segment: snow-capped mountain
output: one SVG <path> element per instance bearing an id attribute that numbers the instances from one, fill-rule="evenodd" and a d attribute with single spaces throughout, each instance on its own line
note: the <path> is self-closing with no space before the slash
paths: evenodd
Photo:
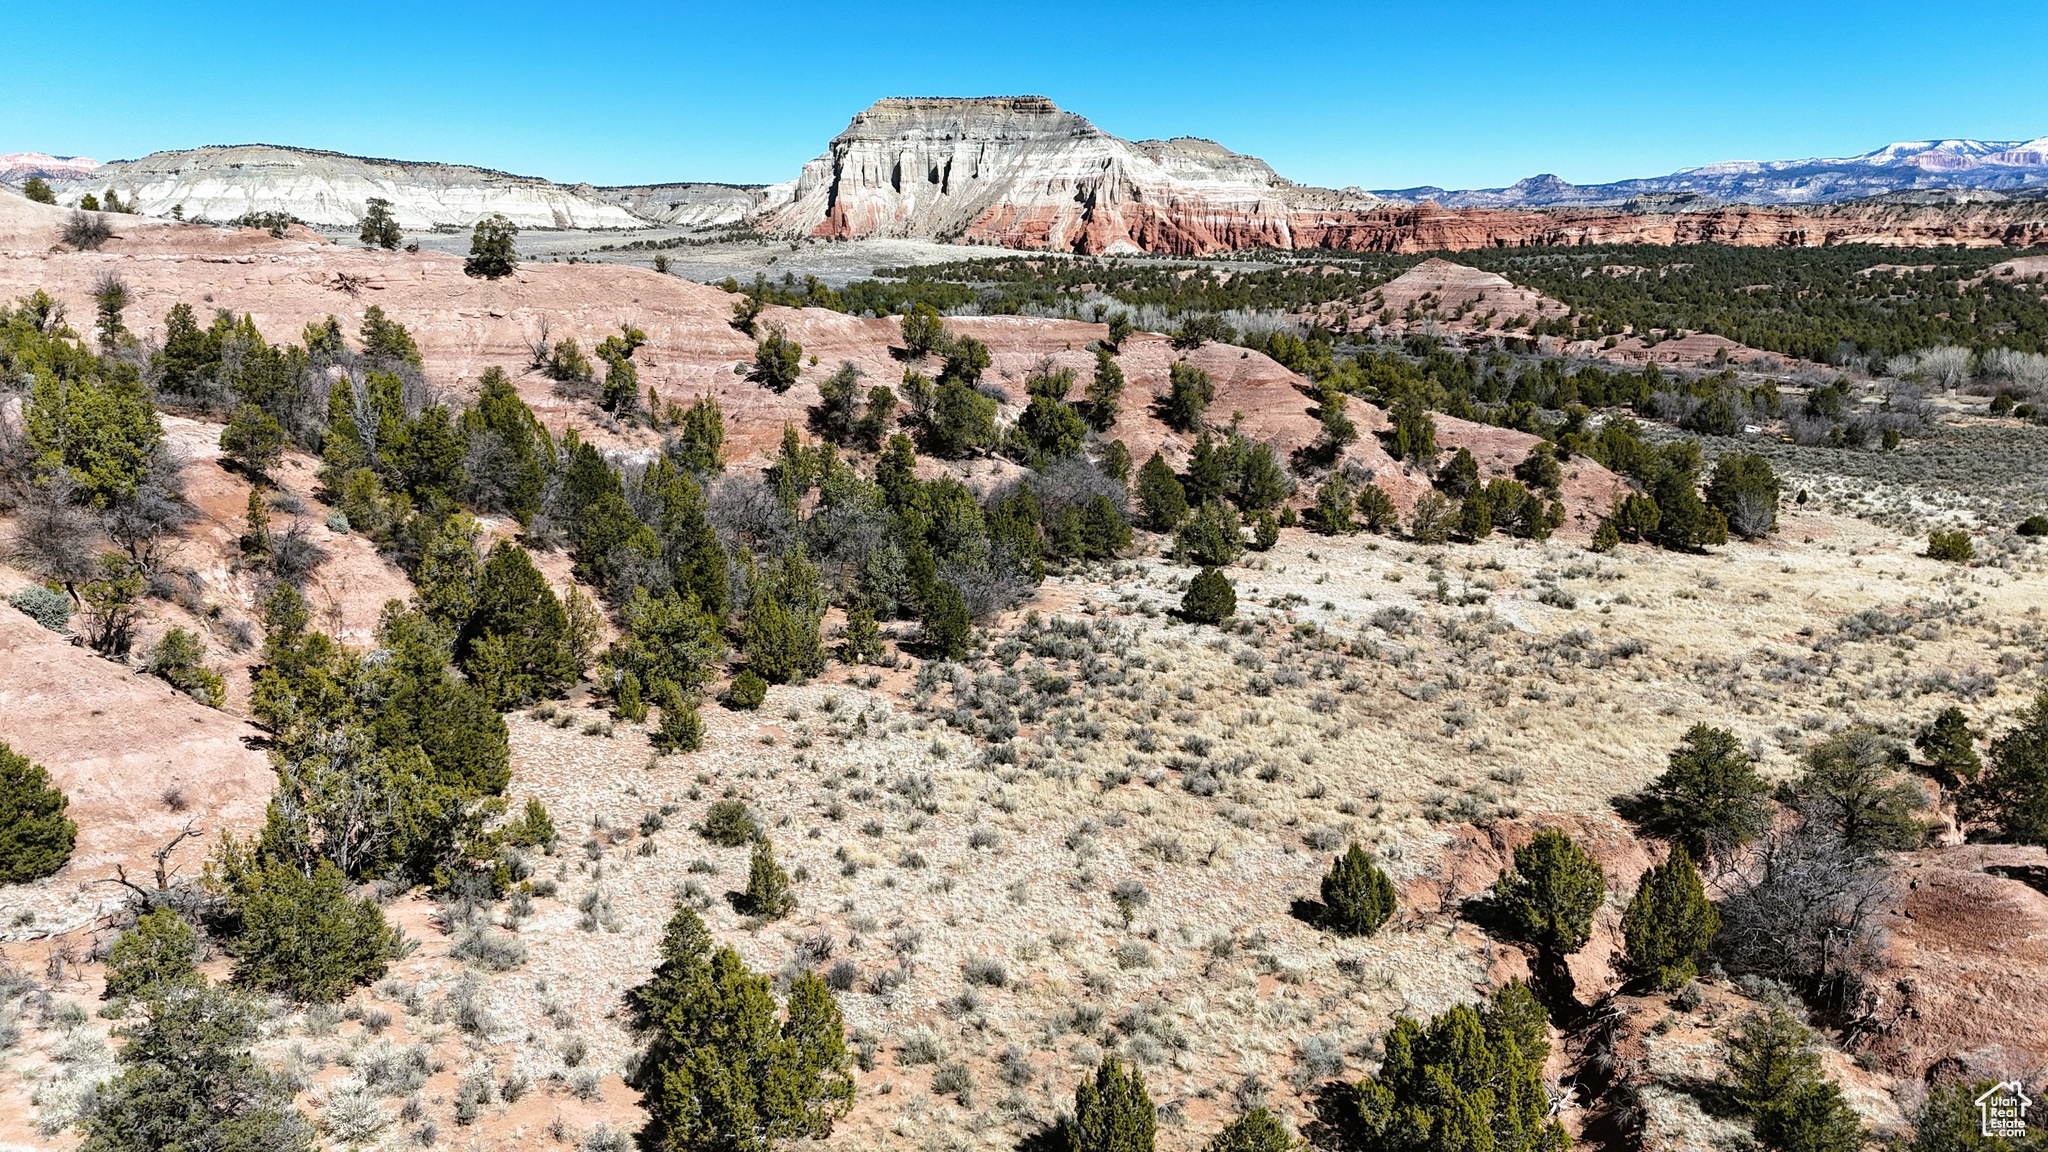
<path id="1" fill-rule="evenodd" d="M 1376 191 L 1381 197 L 1411 201 L 1432 199 L 1447 207 L 1528 207 L 1620 205 L 1639 197 L 1691 196 L 1700 200 L 1782 205 L 1821 203 L 1895 193 L 1953 192 L 2000 195 L 2048 188 L 2048 136 L 2026 141 L 1932 140 L 1896 142 L 1857 156 L 1768 161 L 1732 160 L 1682 169 L 1668 175 L 1583 186 L 1573 185 L 1552 174 L 1534 176 L 1502 189 L 1448 190 L 1431 186 Z"/>

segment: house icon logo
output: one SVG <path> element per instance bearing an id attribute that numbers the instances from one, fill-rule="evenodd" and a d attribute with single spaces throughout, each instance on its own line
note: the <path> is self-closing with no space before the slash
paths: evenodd
<path id="1" fill-rule="evenodd" d="M 2000 1137 L 2012 1140 L 2024 1139 L 2026 1132 L 2026 1114 L 2033 1101 L 2024 1093 L 2021 1081 L 2016 1080 L 1995 1083 L 1976 1098 L 1975 1103 L 1980 1110 L 1980 1132 L 1986 1137 Z"/>

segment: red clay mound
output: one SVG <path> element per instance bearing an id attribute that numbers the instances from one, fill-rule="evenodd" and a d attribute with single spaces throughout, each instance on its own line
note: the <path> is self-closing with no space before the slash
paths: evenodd
<path id="1" fill-rule="evenodd" d="M 74 929 L 109 912 L 122 901 L 122 889 L 98 883 L 124 864 L 132 881 L 149 884 L 150 855 L 192 821 L 203 834 L 183 842 L 169 860 L 182 876 L 195 877 L 220 828 L 247 830 L 260 824 L 275 781 L 254 726 L 198 704 L 154 677 L 139 675 L 67 642 L 12 608 L 0 609 L 0 739 L 45 768 L 70 800 L 69 816 L 80 827 L 75 851 L 68 866 L 48 880 L 7 892 L 10 905 L 36 912 L 34 924 L 7 929 L 13 939 Z"/>
<path id="2" fill-rule="evenodd" d="M 785 424 L 804 425 L 818 385 L 846 359 L 860 365 L 869 383 L 899 384 L 905 366 L 891 355 L 898 324 L 815 309 L 766 308 L 760 328 L 780 327 L 806 350 L 801 382 L 779 396 L 744 379 L 755 342 L 729 324 L 737 295 L 639 268 L 605 264 L 529 264 L 498 282 L 467 277 L 459 258 L 444 254 L 375 252 L 265 234 L 143 220 L 96 252 L 71 252 L 57 244 L 64 213 L 0 195 L 0 245 L 21 258 L 0 261 L 0 298 L 44 289 L 64 301 L 73 318 L 92 315 L 92 285 L 104 273 L 118 274 L 131 288 L 130 328 L 160 336 L 162 317 L 177 302 L 249 314 L 273 341 L 295 340 L 306 324 L 333 314 L 352 331 L 373 303 L 414 333 L 431 380 L 466 385 L 494 364 L 513 373 L 526 400 L 555 433 L 573 425 L 609 446 L 652 448 L 653 435 L 591 433 L 599 417 L 587 401 L 565 398 L 539 373 L 527 371 L 534 339 L 575 337 L 586 350 L 626 322 L 647 332 L 648 343 L 637 356 L 643 382 L 668 402 L 713 394 L 728 413 L 728 456 L 740 462 L 774 451 Z M 1247 436 L 1272 442 L 1284 460 L 1318 435 L 1305 380 L 1263 355 L 1230 345 L 1208 344 L 1182 357 L 1162 336 L 1141 334 L 1126 341 L 1119 359 L 1127 380 L 1123 415 L 1112 430 L 1141 462 L 1157 450 L 1181 463 L 1194 437 L 1171 431 L 1150 415 L 1151 398 L 1166 391 L 1170 365 L 1181 357 L 1211 374 L 1218 388 L 1209 418 L 1220 425 L 1238 417 Z M 1106 326 L 1075 321 L 1001 316 L 951 319 L 950 328 L 988 343 L 994 362 L 987 379 L 1011 393 L 1004 417 L 1014 416 L 1026 399 L 1021 381 L 1044 357 L 1076 371 L 1078 389 L 1093 375 L 1089 343 L 1106 335 Z M 1467 445 L 1483 460 L 1512 467 L 1537 438 L 1438 416 L 1441 444 L 1448 451 Z M 1577 512 L 1603 513 L 1614 479 L 1591 461 L 1579 461 L 1566 491 L 1575 515 L 1567 531 L 1590 532 Z M 1405 511 L 1423 487 L 1369 441 L 1353 448 L 1351 458 L 1374 472 Z M 1015 470 L 999 462 L 980 461 L 959 469 L 979 483 Z M 1355 419 L 1366 432 L 1385 429 L 1384 413 L 1359 402 Z M 1438 261 L 1443 276 L 1459 267 Z"/>

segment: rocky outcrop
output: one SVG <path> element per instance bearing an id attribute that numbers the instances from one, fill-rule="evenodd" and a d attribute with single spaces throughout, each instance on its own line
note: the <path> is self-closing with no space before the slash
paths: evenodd
<path id="1" fill-rule="evenodd" d="M 771 204 L 764 226 L 788 234 L 832 238 L 880 236 L 986 241 L 1010 246 L 1101 253 L 1148 251 L 1195 253 L 1258 246 L 1294 247 L 1290 221 L 1301 210 L 1362 211 L 1378 203 L 1370 194 L 1305 188 L 1283 179 L 1263 162 L 1200 139 L 1126 142 L 1040 96 L 980 99 L 885 99 L 858 115 L 823 155 L 807 164 L 782 205 Z"/>
<path id="2" fill-rule="evenodd" d="M 711 227 L 739 223 L 761 208 L 768 194 L 768 186 L 709 183 L 671 183 L 645 186 L 593 187 L 579 184 L 573 189 L 579 194 L 622 208 L 643 222 L 691 227 Z"/>
<path id="3" fill-rule="evenodd" d="M 249 213 L 285 212 L 313 225 L 352 226 L 361 219 L 368 198 L 386 198 L 403 228 L 467 227 L 483 216 L 498 212 L 527 228 L 637 228 L 647 224 L 623 207 L 545 180 L 468 166 L 365 158 L 321 151 L 261 145 L 240 145 L 156 153 L 137 160 L 110 162 L 74 179 L 51 181 L 61 203 L 74 204 L 83 194 L 111 188 L 145 215 L 164 216 L 177 210 L 188 220 L 234 221 Z"/>

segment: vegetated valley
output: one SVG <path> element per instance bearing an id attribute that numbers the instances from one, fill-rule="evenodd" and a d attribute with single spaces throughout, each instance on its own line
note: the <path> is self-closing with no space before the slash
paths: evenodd
<path id="1" fill-rule="evenodd" d="M 1251 252 L 1210 260 L 1000 257 L 882 270 L 836 288 L 805 274 L 712 286 L 621 263 L 529 261 L 509 220 L 485 220 L 465 257 L 408 250 L 367 212 L 360 242 L 63 210 L 0 192 L 0 653 L 0 1143 L 59 1148 L 903 1148 L 1974 1148 L 1977 1094 L 2048 1063 L 2048 742 L 2043 257 L 2006 249 L 1557 248 L 1420 256 Z"/>

